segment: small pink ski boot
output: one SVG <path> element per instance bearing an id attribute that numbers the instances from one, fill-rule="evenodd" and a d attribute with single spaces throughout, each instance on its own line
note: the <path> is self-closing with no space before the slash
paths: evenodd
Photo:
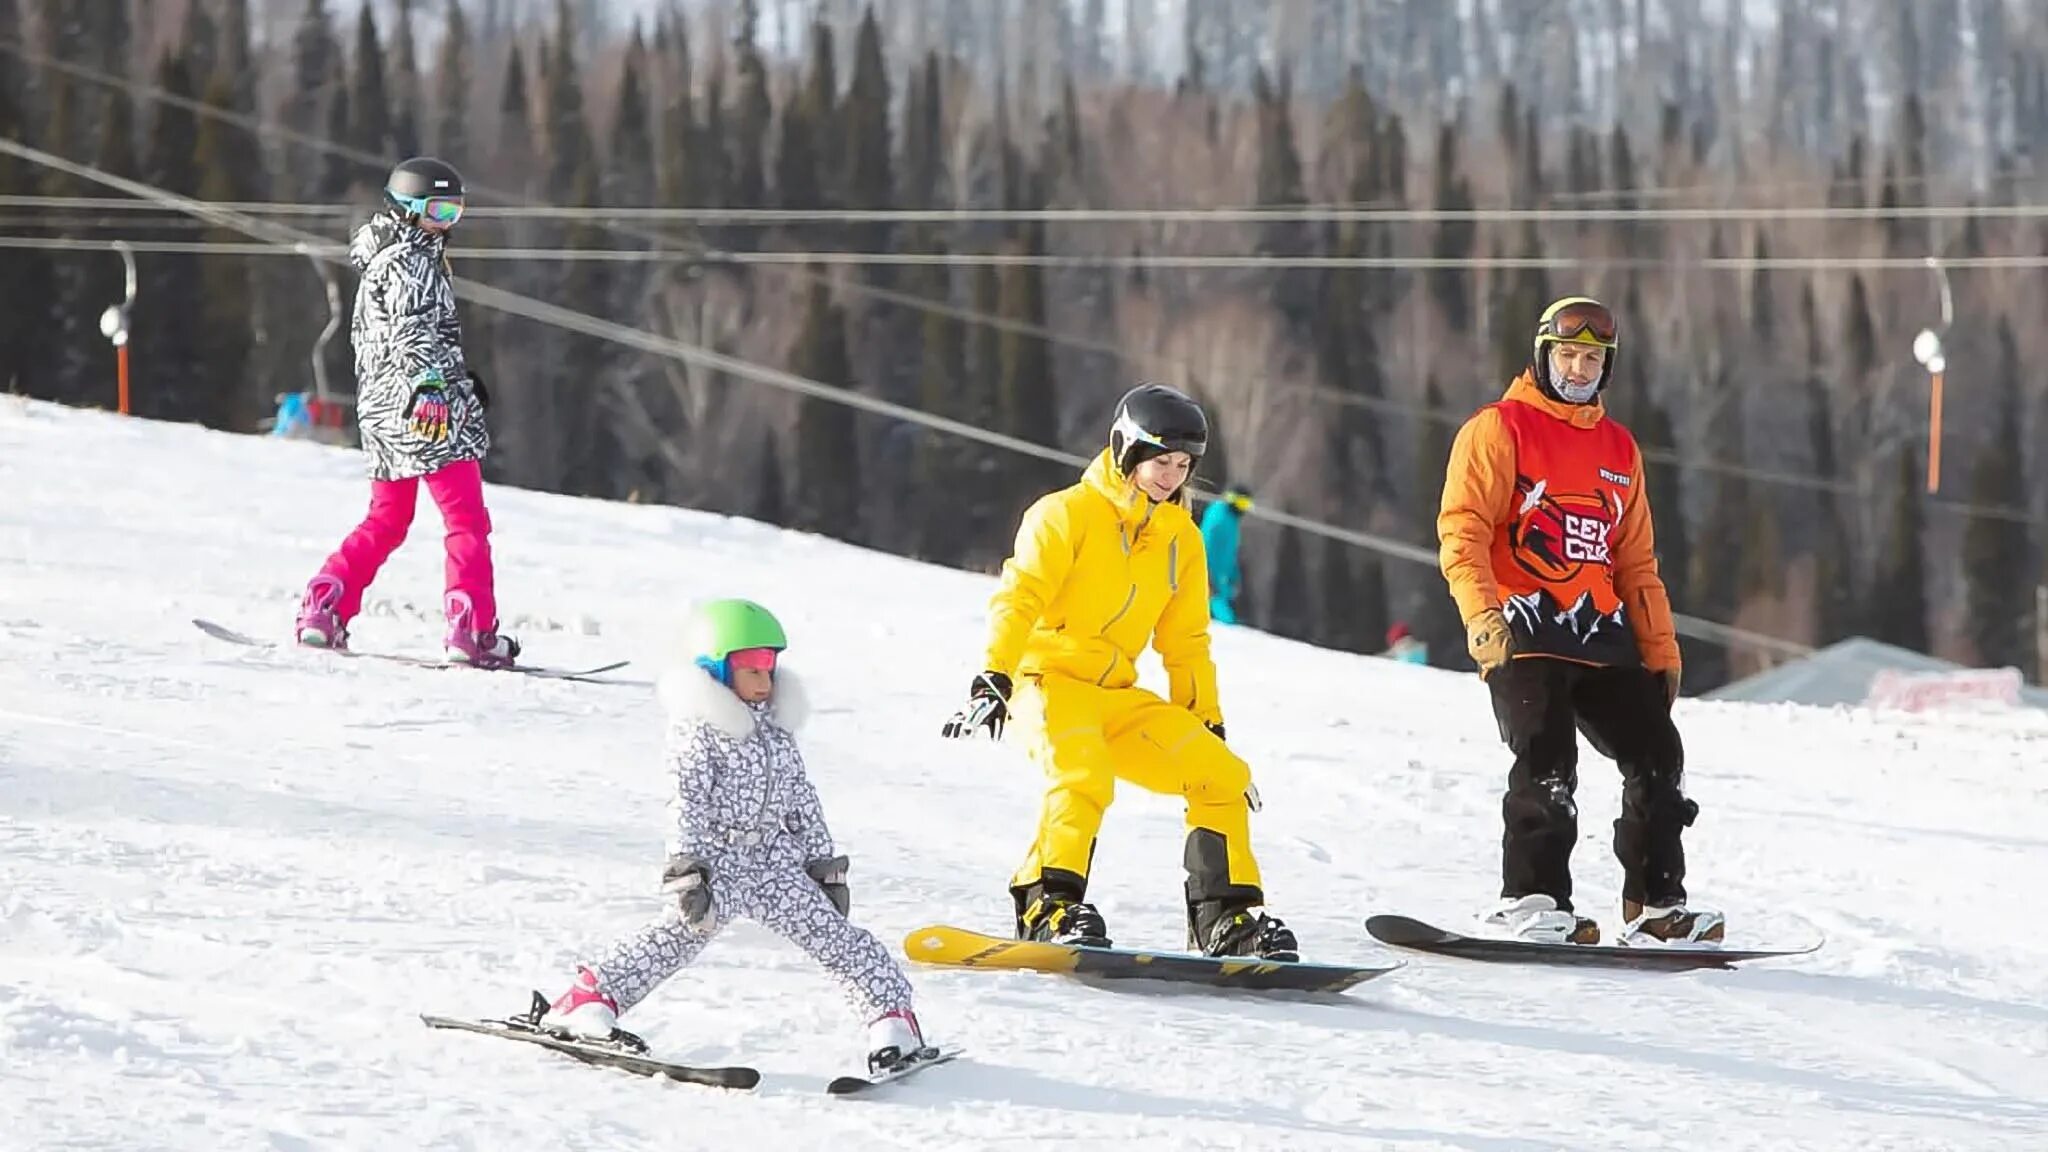
<path id="1" fill-rule="evenodd" d="M 595 975 L 588 967 L 579 967 L 577 979 L 572 986 L 552 1003 L 536 1025 L 542 1030 L 557 1032 L 584 1039 L 602 1040 L 611 1038 L 617 1029 L 618 1011 L 616 1001 L 600 989 Z"/>
<path id="2" fill-rule="evenodd" d="M 305 646 L 347 651 L 347 632 L 335 609 L 344 591 L 341 582 L 333 576 L 322 574 L 310 581 L 305 592 L 296 622 L 297 643 Z"/>
<path id="3" fill-rule="evenodd" d="M 513 667 L 521 649 L 515 638 L 492 631 L 479 632 L 474 629 L 474 609 L 468 594 L 461 592 L 451 592 L 446 596 L 445 609 L 450 628 L 444 643 L 445 656 L 451 663 L 468 664 L 483 669 L 497 670 Z"/>

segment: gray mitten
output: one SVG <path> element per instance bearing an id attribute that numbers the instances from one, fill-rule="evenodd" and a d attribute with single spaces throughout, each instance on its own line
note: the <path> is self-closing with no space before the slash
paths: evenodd
<path id="1" fill-rule="evenodd" d="M 842 916 L 848 916 L 850 907 L 850 891 L 845 878 L 850 863 L 845 855 L 811 860 L 806 866 L 806 871 L 821 887 L 832 904 Z"/>
<path id="2" fill-rule="evenodd" d="M 662 880 L 662 890 L 676 901 L 683 920 L 693 930 L 700 930 L 710 921 L 712 906 L 708 864 L 700 858 L 689 854 L 679 854 L 669 858 Z"/>

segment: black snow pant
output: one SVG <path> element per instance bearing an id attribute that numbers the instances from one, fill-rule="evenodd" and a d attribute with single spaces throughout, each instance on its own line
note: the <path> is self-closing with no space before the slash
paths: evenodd
<path id="1" fill-rule="evenodd" d="M 1582 731 L 1596 750 L 1617 763 L 1624 780 L 1620 817 L 1615 821 L 1613 849 L 1623 869 L 1623 899 L 1659 907 L 1685 900 L 1682 830 L 1693 823 L 1699 807 L 1682 793 L 1683 750 L 1659 676 L 1640 668 L 1597 667 L 1544 657 L 1515 658 L 1487 678 L 1500 734 L 1515 756 L 1503 802 L 1503 898 L 1541 893 L 1553 896 L 1561 909 L 1572 910 L 1570 858 L 1577 839 L 1577 734 Z"/>

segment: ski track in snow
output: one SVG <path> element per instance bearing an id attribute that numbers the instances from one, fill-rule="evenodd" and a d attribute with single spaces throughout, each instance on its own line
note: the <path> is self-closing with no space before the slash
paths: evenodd
<path id="1" fill-rule="evenodd" d="M 2048 715 L 1924 717 L 1687 702 L 1680 708 L 1700 820 L 1688 838 L 1694 897 L 1727 909 L 1738 942 L 1829 942 L 1816 956 L 1686 976 L 1482 965 L 1381 949 L 1361 927 L 1373 910 L 1456 921 L 1494 894 L 1505 756 L 1477 681 L 1226 630 L 1216 642 L 1233 744 L 1252 760 L 1267 807 L 1253 822 L 1271 900 L 1316 959 L 1406 959 L 1405 969 L 1332 1000 L 911 968 L 928 1032 L 969 1055 L 861 1100 L 828 1100 L 823 1084 L 859 1064 L 859 1030 L 821 973 L 766 931 L 741 924 L 626 1019 L 663 1057 L 761 1066 L 764 1084 L 749 1095 L 640 1079 L 482 1037 L 424 1029 L 416 1014 L 503 1015 L 561 987 L 578 956 L 657 911 L 664 793 L 652 692 L 228 646 L 190 627 L 197 615 L 261 636 L 286 633 L 301 585 L 361 512 L 367 489 L 352 453 L 0 400 L 0 1085 L 7 1149 L 1016 1148 L 1067 1145 L 1167 1149 L 2036 1149 L 2048 1146 L 2048 938 L 2023 911 L 2048 869 L 2043 777 Z M 701 595 L 752 595 L 784 616 L 819 709 L 803 740 L 841 848 L 852 855 L 854 915 L 890 945 L 929 921 L 1005 930 L 1005 882 L 1035 823 L 1039 778 L 1015 749 L 936 737 L 977 661 L 989 580 L 687 510 L 603 504 L 493 487 L 501 601 L 535 662 L 563 666 L 631 657 L 623 676 L 652 678 L 673 612 Z M 1121 943 L 1179 945 L 1179 804 L 1124 787 L 1100 842 L 1095 894 Z M 358 647 L 431 654 L 438 642 L 439 520 L 426 506 L 355 629 Z M 1578 899 L 1612 927 L 1618 874 L 1607 845 L 1619 788 L 1610 764 L 1583 753 Z"/>

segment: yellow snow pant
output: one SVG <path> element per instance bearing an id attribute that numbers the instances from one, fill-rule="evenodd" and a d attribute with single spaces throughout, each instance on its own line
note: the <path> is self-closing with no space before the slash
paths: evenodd
<path id="1" fill-rule="evenodd" d="M 1085 889 L 1094 843 L 1118 778 L 1158 794 L 1180 794 L 1186 799 L 1188 903 L 1226 899 L 1263 903 L 1259 870 L 1249 845 L 1249 766 L 1191 712 L 1139 687 L 1107 688 L 1065 676 L 1028 677 L 1012 703 L 1010 729 L 1025 737 L 1031 758 L 1044 770 L 1048 783 L 1036 839 L 1011 884 L 1022 906 L 1022 893 L 1056 872 Z"/>

